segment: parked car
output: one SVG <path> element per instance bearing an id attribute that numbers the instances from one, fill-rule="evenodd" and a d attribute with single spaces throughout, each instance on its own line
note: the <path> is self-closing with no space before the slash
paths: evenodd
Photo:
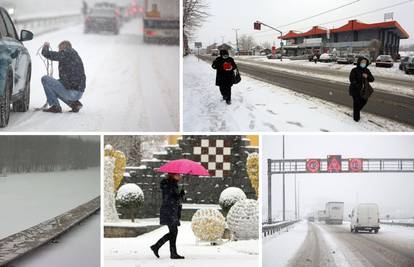
<path id="1" fill-rule="evenodd" d="M 271 54 L 267 55 L 267 58 L 270 59 L 279 59 L 283 56 L 279 53 L 277 54 Z"/>
<path id="2" fill-rule="evenodd" d="M 341 56 L 337 58 L 337 63 L 340 64 L 353 64 L 354 60 L 355 60 L 355 56 L 351 54 L 346 55 L 342 56 Z"/>
<path id="3" fill-rule="evenodd" d="M 110 8 L 93 8 L 85 18 L 84 29 L 84 33 L 94 32 L 98 32 L 107 31 L 112 32 L 117 35 L 119 32 L 120 26 L 120 22 L 119 15 L 116 9 Z"/>
<path id="4" fill-rule="evenodd" d="M 414 56 L 409 56 L 407 57 L 402 58 L 399 66 L 399 69 L 405 71 L 406 74 L 414 73 Z"/>
<path id="5" fill-rule="evenodd" d="M 10 113 L 10 106 L 16 112 L 25 112 L 29 110 L 30 94 L 31 62 L 31 58 L 27 49 L 23 44 L 23 42 L 33 39 L 33 33 L 23 29 L 18 37 L 14 24 L 9 15 L 5 9 L 0 7 L 0 78 L 0 127 L 2 128 L 8 125 Z"/>
<path id="6" fill-rule="evenodd" d="M 391 68 L 393 65 L 393 60 L 391 56 L 389 55 L 379 55 L 376 60 L 375 65 L 376 63 L 376 67 L 387 67 Z"/>
<path id="7" fill-rule="evenodd" d="M 357 231 L 366 231 L 378 233 L 380 228 L 379 223 L 380 225 L 379 212 L 378 205 L 373 203 L 363 203 L 365 204 L 360 204 L 354 208 L 349 216 L 351 219 L 351 232 L 359 233 Z"/>
<path id="8" fill-rule="evenodd" d="M 319 60 L 321 62 L 331 62 L 335 61 L 336 58 L 335 57 L 333 54 L 324 53 L 320 55 Z"/>

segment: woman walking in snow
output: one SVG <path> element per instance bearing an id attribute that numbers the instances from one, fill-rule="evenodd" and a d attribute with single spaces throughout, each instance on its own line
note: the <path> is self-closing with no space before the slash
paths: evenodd
<path id="1" fill-rule="evenodd" d="M 218 85 L 223 98 L 229 106 L 231 103 L 231 88 L 233 84 L 237 83 L 236 78 L 237 74 L 239 79 L 240 77 L 238 71 L 237 65 L 235 64 L 234 59 L 230 57 L 227 50 L 220 50 L 220 56 L 213 61 L 212 68 L 216 70 L 216 87 Z"/>
<path id="2" fill-rule="evenodd" d="M 349 93 L 353 99 L 353 118 L 357 123 L 360 119 L 360 112 L 367 103 L 369 97 L 373 92 L 372 88 L 369 83 L 374 81 L 374 78 L 369 69 L 368 70 L 369 60 L 364 57 L 359 57 L 357 61 L 356 67 L 352 69 L 349 77 L 350 81 Z"/>
<path id="3" fill-rule="evenodd" d="M 169 241 L 170 249 L 170 259 L 183 259 L 185 258 L 177 253 L 176 242 L 178 231 L 178 226 L 180 226 L 181 212 L 182 206 L 181 202 L 185 194 L 184 188 L 179 193 L 178 186 L 178 181 L 181 181 L 182 176 L 178 174 L 168 174 L 168 177 L 161 181 L 160 186 L 162 193 L 162 204 L 160 210 L 160 225 L 168 225 L 169 232 L 159 239 L 155 244 L 150 247 L 153 252 L 158 259 L 159 257 L 159 250 L 163 244 Z"/>

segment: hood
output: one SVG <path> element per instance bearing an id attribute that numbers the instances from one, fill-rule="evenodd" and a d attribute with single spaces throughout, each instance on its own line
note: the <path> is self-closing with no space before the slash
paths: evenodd
<path id="1" fill-rule="evenodd" d="M 359 67 L 362 60 L 365 59 L 367 62 L 367 67 L 368 67 L 370 63 L 369 59 L 363 56 L 359 56 L 357 60 L 357 67 Z"/>
<path id="2" fill-rule="evenodd" d="M 228 51 L 223 49 L 224 50 L 220 50 L 220 56 L 227 55 L 229 55 L 229 52 Z"/>

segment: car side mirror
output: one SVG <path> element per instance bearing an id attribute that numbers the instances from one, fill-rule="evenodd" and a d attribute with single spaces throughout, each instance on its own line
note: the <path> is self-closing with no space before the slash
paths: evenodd
<path id="1" fill-rule="evenodd" d="M 34 36 L 32 32 L 25 30 L 21 30 L 20 41 L 22 42 L 32 40 Z"/>

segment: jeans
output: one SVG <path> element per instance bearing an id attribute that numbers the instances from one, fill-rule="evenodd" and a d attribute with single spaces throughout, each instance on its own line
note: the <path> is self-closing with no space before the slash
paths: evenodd
<path id="1" fill-rule="evenodd" d="M 60 106 L 59 101 L 59 99 L 63 101 L 65 103 L 70 106 L 70 102 L 76 101 L 82 98 L 83 92 L 76 90 L 74 90 L 66 89 L 60 81 L 53 78 L 54 77 L 48 76 L 43 76 L 41 79 L 47 99 L 49 106 Z"/>

